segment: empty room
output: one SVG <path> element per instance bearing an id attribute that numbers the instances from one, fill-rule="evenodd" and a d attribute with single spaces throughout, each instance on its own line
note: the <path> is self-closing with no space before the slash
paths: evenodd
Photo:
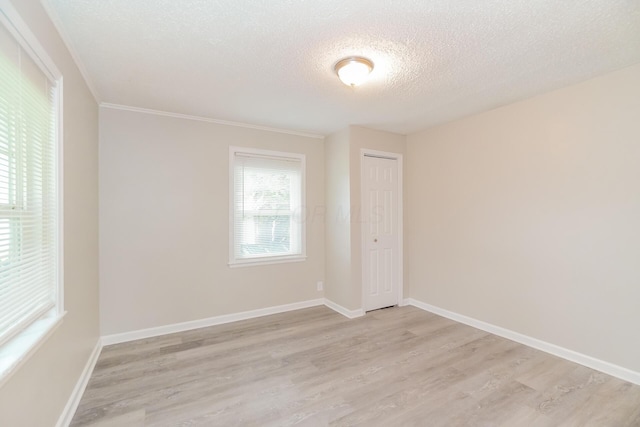
<path id="1" fill-rule="evenodd" d="M 0 0 L 0 427 L 275 426 L 640 426 L 640 2 L 636 0 L 338 1 L 183 0 Z"/>

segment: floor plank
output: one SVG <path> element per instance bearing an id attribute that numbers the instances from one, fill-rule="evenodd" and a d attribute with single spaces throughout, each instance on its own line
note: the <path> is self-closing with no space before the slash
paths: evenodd
<path id="1" fill-rule="evenodd" d="M 105 347 L 100 357 L 71 425 L 76 426 L 321 426 L 425 426 L 640 426 L 640 387 L 502 338 L 412 307 L 393 308 L 372 312 L 361 318 L 349 320 L 325 307 L 307 309 Z"/>

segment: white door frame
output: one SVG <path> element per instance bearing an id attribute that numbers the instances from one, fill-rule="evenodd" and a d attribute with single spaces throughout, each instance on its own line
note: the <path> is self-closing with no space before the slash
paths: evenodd
<path id="1" fill-rule="evenodd" d="M 360 155 L 360 202 L 361 242 L 361 308 L 363 313 L 366 313 L 365 300 L 365 289 L 364 282 L 365 272 L 364 270 L 366 253 L 364 249 L 367 242 L 366 231 L 366 223 L 364 219 L 365 194 L 364 190 L 365 177 L 364 162 L 365 156 L 379 157 L 398 161 L 398 219 L 397 223 L 398 227 L 398 282 L 398 306 L 403 305 L 403 289 L 404 285 L 403 274 L 403 265 L 404 261 L 403 250 L 403 154 L 388 152 L 362 148 Z"/>

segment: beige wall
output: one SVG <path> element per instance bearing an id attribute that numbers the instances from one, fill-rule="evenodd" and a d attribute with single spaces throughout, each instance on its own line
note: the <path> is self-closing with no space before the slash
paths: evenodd
<path id="1" fill-rule="evenodd" d="M 54 27 L 37 0 L 13 1 L 13 5 L 60 70 L 64 78 L 64 266 L 64 288 L 66 316 L 60 326 L 26 363 L 0 387 L 0 426 L 50 426 L 56 423 L 99 337 L 98 309 L 98 111 L 96 103 Z"/>
<path id="2" fill-rule="evenodd" d="M 583 83 L 409 136 L 407 150 L 407 191 L 410 297 L 640 372 L 640 342 L 638 338 L 640 285 L 640 64 Z"/>
<path id="3" fill-rule="evenodd" d="M 105 335 L 125 332 L 320 298 L 324 293 L 316 291 L 316 282 L 324 279 L 324 140 L 286 134 L 106 108 L 100 108 L 100 293 L 101 331 Z M 307 260 L 303 262 L 233 268 L 228 267 L 229 211 L 229 145 L 306 154 Z"/>
<path id="4" fill-rule="evenodd" d="M 351 260 L 350 186 L 349 141 L 350 133 L 348 128 L 329 136 L 325 140 L 325 201 L 326 205 L 325 240 L 325 297 L 331 301 L 342 306 L 355 308 L 352 302 L 355 298 L 351 281 L 352 259 Z"/>

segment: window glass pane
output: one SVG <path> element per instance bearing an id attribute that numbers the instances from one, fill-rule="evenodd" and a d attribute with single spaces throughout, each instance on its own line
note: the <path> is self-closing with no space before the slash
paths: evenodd
<path id="1" fill-rule="evenodd" d="M 299 157 L 267 157 L 244 152 L 234 154 L 232 167 L 234 171 L 233 206 L 234 206 L 233 251 L 231 258 L 236 260 L 302 254 L 301 230 L 302 224 L 298 219 L 301 209 L 301 180 L 302 162 Z"/>
<path id="2" fill-rule="evenodd" d="M 0 287 L 7 286 L 5 278 L 2 274 L 9 261 L 10 251 L 9 243 L 10 227 L 10 220 L 6 218 L 0 218 Z M 0 289 L 0 295 L 3 293 Z"/>
<path id="3" fill-rule="evenodd" d="M 291 253 L 290 240 L 290 215 L 276 215 L 274 216 L 249 216 L 243 218 L 243 241 L 241 245 L 242 255 L 246 256 L 271 254 L 272 255 L 279 255 Z"/>
<path id="4" fill-rule="evenodd" d="M 56 306 L 57 296 L 58 249 L 57 244 L 57 204 L 56 177 L 57 173 L 56 154 L 56 126 L 57 112 L 54 107 L 56 88 L 39 66 L 4 27 L 0 24 L 0 345 L 12 339 L 47 311 Z"/>
<path id="5" fill-rule="evenodd" d="M 291 183 L 292 177 L 290 172 L 286 171 L 266 170 L 262 170 L 254 168 L 244 168 L 244 209 L 249 211 L 258 210 L 290 210 L 290 203 Z"/>
<path id="6" fill-rule="evenodd" d="M 9 193 L 10 195 L 9 186 L 9 172 L 10 168 L 9 155 L 7 150 L 2 150 L 2 147 L 0 147 L 0 205 L 5 205 L 5 207 L 8 207 L 10 200 Z"/>

